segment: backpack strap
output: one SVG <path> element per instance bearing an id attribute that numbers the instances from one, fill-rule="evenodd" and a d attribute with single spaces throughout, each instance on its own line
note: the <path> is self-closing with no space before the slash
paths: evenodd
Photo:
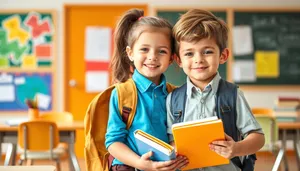
<path id="1" fill-rule="evenodd" d="M 135 84 L 133 80 L 131 78 L 126 81 L 127 82 L 121 83 L 116 85 L 118 96 L 118 98 L 119 110 L 122 116 L 123 122 L 126 123 L 126 129 L 128 130 L 130 127 L 132 123 L 136 112 L 137 100 L 138 99 L 137 94 L 137 89 Z"/>
<path id="2" fill-rule="evenodd" d="M 239 135 L 240 137 L 238 130 L 236 126 L 237 116 L 236 108 L 237 90 L 238 86 L 234 84 L 228 82 L 222 79 L 220 79 L 218 88 L 216 96 L 216 107 L 215 109 L 219 119 L 220 118 L 221 118 L 223 123 L 225 133 L 233 138 L 235 142 L 239 141 Z M 256 154 L 252 154 L 244 157 L 243 164 L 240 160 L 239 157 L 235 157 L 230 160 L 243 171 L 253 171 L 256 158 Z"/>
<path id="3" fill-rule="evenodd" d="M 186 97 L 187 84 L 185 82 L 185 84 L 178 88 L 173 91 L 171 97 L 170 109 L 174 119 L 174 123 L 176 123 L 183 122 L 185 109 Z"/>
<path id="4" fill-rule="evenodd" d="M 222 119 L 224 129 L 225 133 L 233 138 L 233 140 L 237 142 L 239 137 L 238 130 L 236 126 L 237 115 L 236 110 L 237 89 L 237 86 L 233 84 L 227 82 L 222 79 L 220 79 L 218 88 L 216 96 L 216 108 L 215 108 L 218 118 Z M 242 164 L 239 158 L 240 157 L 234 157 L 230 160 L 240 168 L 242 168 Z"/>
<path id="5" fill-rule="evenodd" d="M 176 87 L 177 89 L 177 87 L 167 82 L 166 84 L 166 88 L 168 93 L 172 92 Z"/>

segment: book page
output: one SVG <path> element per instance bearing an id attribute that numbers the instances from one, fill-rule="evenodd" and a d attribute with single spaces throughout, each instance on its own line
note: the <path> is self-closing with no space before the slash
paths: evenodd
<path id="1" fill-rule="evenodd" d="M 193 121 L 190 121 L 178 123 L 172 125 L 172 129 L 176 127 L 179 127 L 189 125 L 194 125 L 198 123 L 202 123 L 207 122 L 218 120 L 218 117 L 216 116 L 212 116 L 214 117 L 210 117 L 206 118 Z"/>

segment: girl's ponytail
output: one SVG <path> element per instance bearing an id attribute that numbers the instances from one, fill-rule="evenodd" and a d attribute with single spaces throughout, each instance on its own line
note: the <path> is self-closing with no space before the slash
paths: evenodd
<path id="1" fill-rule="evenodd" d="M 124 82 L 128 79 L 129 79 L 132 74 L 133 68 L 134 70 L 134 66 L 133 64 L 129 59 L 126 52 L 126 48 L 129 44 L 128 43 L 128 36 L 129 36 L 131 31 L 130 31 L 135 23 L 140 17 L 144 16 L 144 11 L 142 10 L 137 9 L 133 9 L 128 11 L 122 16 L 117 24 L 114 34 L 114 47 L 112 59 L 110 65 L 111 70 L 112 68 L 112 75 L 113 73 L 112 80 L 114 82 Z"/>

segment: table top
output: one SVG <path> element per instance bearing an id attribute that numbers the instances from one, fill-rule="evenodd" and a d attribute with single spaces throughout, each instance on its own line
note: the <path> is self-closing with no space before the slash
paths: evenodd
<path id="1" fill-rule="evenodd" d="M 84 122 L 82 121 L 72 121 L 74 122 L 66 123 L 62 123 L 58 122 L 57 124 L 58 130 L 62 131 L 79 130 L 83 130 L 84 128 Z M 18 130 L 18 126 L 10 126 L 4 123 L 0 123 L 0 131 L 16 131 Z"/>
<path id="2" fill-rule="evenodd" d="M 40 170 L 45 171 L 56 171 L 56 167 L 51 165 L 39 165 L 41 166 L 36 165 L 34 166 L 0 166 L 0 170 L 11 171 L 42 171 Z"/>
<path id="3" fill-rule="evenodd" d="M 300 122 L 278 122 L 277 125 L 278 123 L 278 128 L 281 129 L 292 130 L 296 129 L 300 129 Z"/>

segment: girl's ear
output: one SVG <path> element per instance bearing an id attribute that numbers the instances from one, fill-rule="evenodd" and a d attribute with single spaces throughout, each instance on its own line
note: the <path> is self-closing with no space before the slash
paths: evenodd
<path id="1" fill-rule="evenodd" d="M 223 64 L 227 61 L 229 56 L 229 52 L 228 48 L 226 48 L 221 52 L 219 64 Z"/>
<path id="2" fill-rule="evenodd" d="M 132 57 L 133 54 L 132 49 L 128 46 L 127 45 L 126 50 L 127 56 L 129 57 L 130 61 L 133 61 L 133 55 Z"/>
<path id="3" fill-rule="evenodd" d="M 182 67 L 182 63 L 180 57 L 175 54 L 174 53 L 173 57 L 178 66 Z"/>

